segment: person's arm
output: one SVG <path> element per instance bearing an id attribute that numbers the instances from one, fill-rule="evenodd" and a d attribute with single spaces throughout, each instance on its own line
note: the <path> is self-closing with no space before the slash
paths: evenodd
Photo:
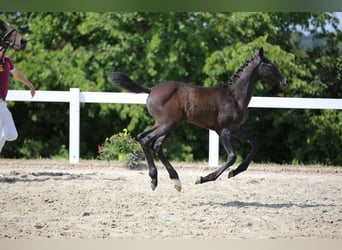
<path id="1" fill-rule="evenodd" d="M 35 94 L 35 89 L 32 83 L 19 71 L 15 69 L 12 72 L 11 70 L 12 75 L 20 82 L 28 87 L 29 87 L 31 94 L 32 98 Z"/>

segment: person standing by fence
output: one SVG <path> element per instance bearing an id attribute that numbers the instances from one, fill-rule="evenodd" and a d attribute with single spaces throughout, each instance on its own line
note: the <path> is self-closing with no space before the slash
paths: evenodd
<path id="1" fill-rule="evenodd" d="M 27 86 L 30 90 L 32 98 L 35 94 L 35 89 L 32 83 L 19 71 L 15 69 L 14 65 L 9 57 L 5 56 L 6 49 L 0 46 L 0 154 L 6 141 L 13 141 L 17 139 L 18 135 L 16 127 L 11 113 L 7 107 L 6 100 L 7 93 L 9 88 L 10 80 L 11 75 L 21 83 Z"/>

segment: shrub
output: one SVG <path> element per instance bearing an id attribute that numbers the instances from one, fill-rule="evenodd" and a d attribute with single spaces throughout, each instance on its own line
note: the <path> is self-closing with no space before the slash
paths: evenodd
<path id="1" fill-rule="evenodd" d="M 118 160 L 125 163 L 125 166 L 132 169 L 138 166 L 140 160 L 144 159 L 142 150 L 140 145 L 138 141 L 133 138 L 126 128 L 121 132 L 113 135 L 109 138 L 106 138 L 104 142 L 101 146 L 99 151 L 99 159 L 108 161 L 113 160 Z"/>

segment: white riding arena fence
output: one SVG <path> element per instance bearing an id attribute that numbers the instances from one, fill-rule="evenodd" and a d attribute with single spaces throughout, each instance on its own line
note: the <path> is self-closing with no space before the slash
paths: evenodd
<path id="1" fill-rule="evenodd" d="M 70 111 L 69 116 L 69 163 L 78 163 L 80 159 L 80 103 L 105 103 L 136 104 L 146 104 L 147 94 L 122 93 L 112 92 L 83 92 L 78 88 L 70 88 L 70 91 L 37 91 L 34 97 L 32 98 L 29 91 L 19 90 L 9 90 L 7 97 L 7 101 L 41 102 L 68 102 Z M 342 99 L 320 98 L 299 98 L 277 97 L 252 97 L 249 107 L 254 108 L 275 108 L 298 109 L 329 109 L 342 110 Z M 209 131 L 209 151 L 208 166 L 219 166 L 219 138 L 215 131 Z"/>

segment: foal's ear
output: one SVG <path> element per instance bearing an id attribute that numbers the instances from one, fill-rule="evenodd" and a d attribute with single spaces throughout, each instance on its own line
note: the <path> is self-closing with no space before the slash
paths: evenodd
<path id="1" fill-rule="evenodd" d="M 264 53 L 263 47 L 262 46 L 259 50 L 259 51 L 256 49 L 254 49 L 254 57 L 260 56 L 258 57 L 263 57 L 263 53 Z"/>
<path id="2" fill-rule="evenodd" d="M 5 29 L 5 24 L 1 19 L 0 21 L 0 25 L 1 29 Z"/>
<path id="3" fill-rule="evenodd" d="M 262 57 L 263 57 L 264 51 L 263 47 L 262 46 L 259 50 L 259 56 Z"/>

